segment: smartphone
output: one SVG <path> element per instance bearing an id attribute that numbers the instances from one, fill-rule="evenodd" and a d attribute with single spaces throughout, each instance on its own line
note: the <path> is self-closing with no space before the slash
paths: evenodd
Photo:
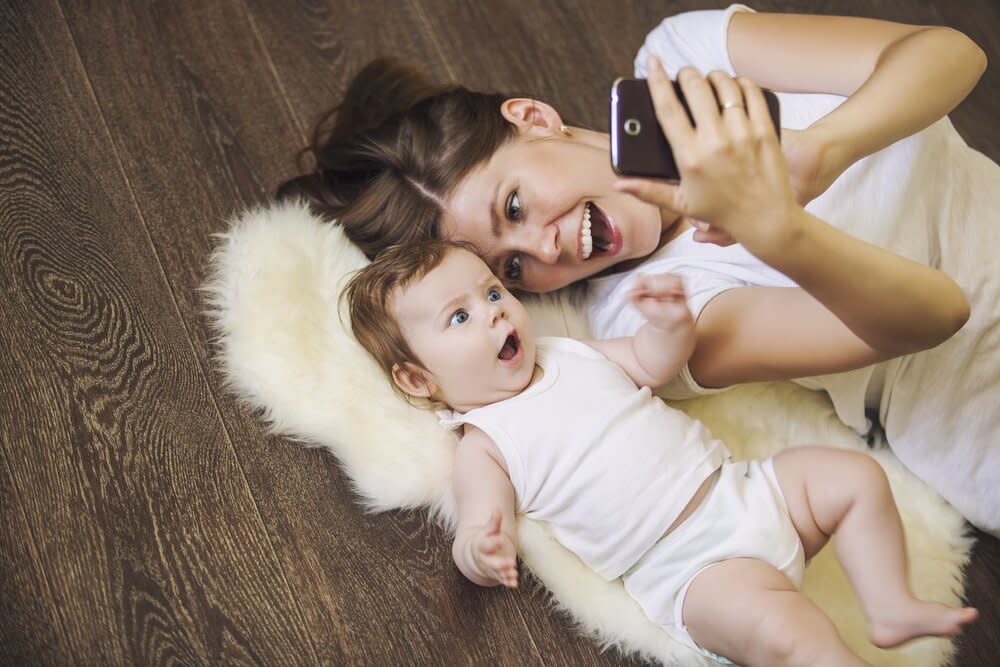
<path id="1" fill-rule="evenodd" d="M 618 78 L 611 88 L 610 115 L 611 159 L 613 169 L 620 175 L 679 180 L 680 176 L 669 144 L 657 120 L 647 81 L 643 79 L 630 79 Z M 780 141 L 780 112 L 778 98 L 771 90 L 762 89 L 777 134 Z M 674 89 L 693 125 L 694 121 L 679 84 L 674 80 Z"/>

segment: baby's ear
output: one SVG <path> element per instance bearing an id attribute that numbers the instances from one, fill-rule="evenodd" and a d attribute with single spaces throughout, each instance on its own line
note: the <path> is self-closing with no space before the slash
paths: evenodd
<path id="1" fill-rule="evenodd" d="M 429 373 L 425 370 L 409 362 L 401 364 L 394 364 L 391 373 L 394 382 L 402 391 L 411 396 L 417 397 L 430 398 L 436 389 Z"/>

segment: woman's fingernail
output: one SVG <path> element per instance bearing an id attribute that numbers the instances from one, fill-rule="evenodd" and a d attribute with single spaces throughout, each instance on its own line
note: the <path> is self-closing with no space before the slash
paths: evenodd
<path id="1" fill-rule="evenodd" d="M 653 54 L 649 54 L 646 59 L 646 63 L 647 71 L 651 73 L 654 72 L 660 72 L 662 69 L 659 59 Z"/>

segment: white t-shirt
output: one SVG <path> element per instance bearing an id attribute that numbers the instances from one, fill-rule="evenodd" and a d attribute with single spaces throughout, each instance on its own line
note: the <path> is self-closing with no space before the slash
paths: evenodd
<path id="1" fill-rule="evenodd" d="M 538 340 L 538 363 L 545 373 L 538 381 L 514 397 L 461 414 L 438 412 L 444 426 L 471 423 L 490 436 L 505 460 L 520 512 L 548 523 L 555 537 L 607 580 L 619 577 L 656 543 L 689 502 L 703 482 L 729 455 L 724 443 L 711 437 L 705 425 L 655 398 L 648 387 L 639 388 L 621 368 L 593 348 L 570 338 L 543 337 Z"/>
<path id="2" fill-rule="evenodd" d="M 1000 412 L 995 405 L 1000 398 L 1000 206 L 1000 166 L 966 145 L 946 117 L 923 130 L 853 164 L 828 190 L 805 207 L 814 215 L 853 235 L 914 260 L 942 269 L 960 284 L 972 304 L 972 317 L 960 333 L 937 348 L 855 371 L 797 380 L 799 384 L 829 392 L 839 418 L 862 434 L 870 427 L 864 413 L 866 394 L 878 410 L 889 444 L 903 463 L 929 483 L 979 527 L 1000 533 Z M 689 232 L 678 237 L 632 271 L 592 280 L 587 313 L 594 335 L 603 338 L 634 334 L 644 320 L 626 299 L 631 282 L 639 273 L 669 271 L 683 275 L 692 311 L 696 316 L 710 299 L 725 290 L 748 285 L 777 286 L 793 284 L 784 276 L 766 266 L 741 247 L 722 248 L 694 242 Z M 716 68 L 735 75 L 727 50 L 727 28 L 732 13 L 751 10 L 739 4 L 725 10 L 695 11 L 669 17 L 650 33 L 636 58 L 636 76 L 645 76 L 644 61 L 649 51 L 658 56 L 671 76 L 688 64 L 706 73 Z M 802 130 L 838 106 L 845 98 L 836 95 L 780 93 L 782 127 Z M 687 369 L 666 389 L 669 397 L 682 398 L 709 392 L 696 384 Z"/>

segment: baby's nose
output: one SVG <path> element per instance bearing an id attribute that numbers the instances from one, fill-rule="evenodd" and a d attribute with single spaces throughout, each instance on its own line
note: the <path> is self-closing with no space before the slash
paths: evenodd
<path id="1" fill-rule="evenodd" d="M 490 317 L 490 321 L 491 325 L 495 325 L 500 320 L 506 319 L 506 313 L 504 309 L 501 304 L 494 304 L 491 306 Z"/>

